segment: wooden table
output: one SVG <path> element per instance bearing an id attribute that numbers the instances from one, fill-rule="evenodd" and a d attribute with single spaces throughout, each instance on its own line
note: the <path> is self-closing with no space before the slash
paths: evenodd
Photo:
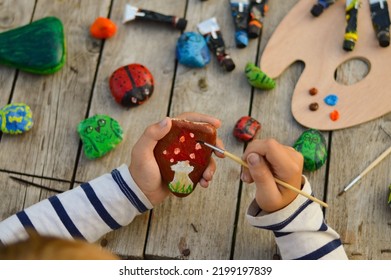
<path id="1" fill-rule="evenodd" d="M 234 26 L 227 1 L 219 0 L 202 1 L 196 0 L 111 0 L 56 1 L 48 0 L 2 0 L 0 4 L 0 32 L 15 28 L 46 16 L 55 16 L 61 19 L 65 27 L 68 50 L 66 65 L 56 74 L 45 76 L 32 75 L 0 65 L 1 106 L 11 102 L 26 102 L 32 109 L 35 124 L 32 131 L 20 136 L 2 135 L 0 145 L 0 220 L 16 212 L 56 193 L 13 181 L 9 176 L 13 175 L 58 190 L 67 190 L 109 171 L 123 163 L 130 164 L 130 150 L 147 125 L 158 121 L 167 115 L 174 116 L 186 111 L 194 111 L 214 115 L 224 122 L 218 133 L 228 150 L 240 156 L 245 146 L 234 138 L 232 132 L 235 123 L 241 116 L 250 115 L 262 123 L 261 139 L 272 137 L 287 145 L 292 145 L 305 129 L 294 120 L 290 111 L 292 92 L 304 66 L 299 63 L 294 64 L 278 78 L 276 89 L 269 91 L 253 90 L 247 82 L 244 73 L 245 64 L 249 61 L 256 62 L 277 25 L 298 0 L 271 0 L 261 41 L 253 40 L 246 49 L 236 49 L 234 41 Z M 209 189 L 198 188 L 191 196 L 183 199 L 171 197 L 158 207 L 139 217 L 130 225 L 107 235 L 99 242 L 102 246 L 126 258 L 147 259 L 270 259 L 279 257 L 272 233 L 251 227 L 245 219 L 245 212 L 254 194 L 254 186 L 240 183 L 240 166 L 232 161 L 217 159 L 218 170 Z M 329 157 L 326 165 L 312 173 L 306 173 L 313 186 L 314 195 L 330 204 L 324 215 L 330 226 L 339 232 L 350 259 L 391 259 L 391 210 L 387 204 L 388 186 L 391 182 L 391 157 L 387 158 L 358 183 L 357 187 L 340 197 L 336 195 L 391 144 L 391 114 L 381 118 L 349 129 L 323 133 L 328 143 Z M 196 31 L 197 23 L 214 16 L 218 19 L 228 50 L 237 65 L 232 73 L 224 72 L 215 59 L 204 69 L 191 69 L 175 63 L 175 45 L 180 32 L 168 26 L 137 21 L 122 25 L 123 11 L 126 3 L 167 14 L 186 17 L 188 21 L 187 31 Z M 150 69 L 156 81 L 154 95 L 147 103 L 137 108 L 127 110 L 117 105 L 111 96 L 107 79 L 116 68 L 131 63 L 142 63 Z M 124 128 L 125 138 L 117 148 L 105 157 L 92 161 L 84 156 L 76 128 L 79 121 L 98 113 L 107 114 L 118 120 Z M 119 26 L 117 36 L 105 41 L 90 38 L 89 27 L 97 16 L 110 17 Z M 337 68 L 336 75 L 341 82 L 350 83 L 360 78 L 367 69 L 365 63 L 354 61 Z"/>

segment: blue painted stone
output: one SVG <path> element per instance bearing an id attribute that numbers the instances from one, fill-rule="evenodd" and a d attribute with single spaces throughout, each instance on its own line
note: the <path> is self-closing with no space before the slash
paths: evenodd
<path id="1" fill-rule="evenodd" d="M 327 151 L 326 142 L 324 137 L 318 130 L 310 129 L 303 132 L 294 145 L 293 148 L 302 154 L 304 158 L 304 170 L 309 171 L 314 171 L 320 168 L 326 162 L 327 158 Z"/>
<path id="2" fill-rule="evenodd" d="M 211 60 L 210 53 L 208 47 L 204 38 L 201 34 L 194 32 L 185 32 L 179 37 L 176 48 L 176 55 L 179 63 L 192 68 L 201 68 L 208 64 Z"/>
<path id="3" fill-rule="evenodd" d="M 325 103 L 330 106 L 335 106 L 337 104 L 338 100 L 338 96 L 337 96 L 333 94 L 326 96 L 324 100 Z"/>
<path id="4" fill-rule="evenodd" d="M 11 134 L 21 134 L 31 129 L 33 125 L 32 112 L 29 106 L 23 103 L 10 103 L 0 110 L 0 125 L 2 133 Z"/>

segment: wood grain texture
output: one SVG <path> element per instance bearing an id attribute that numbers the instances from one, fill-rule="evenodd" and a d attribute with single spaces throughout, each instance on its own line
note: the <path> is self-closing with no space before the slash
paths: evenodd
<path id="1" fill-rule="evenodd" d="M 183 199 L 171 198 L 162 205 L 156 208 L 152 218 L 150 232 L 146 249 L 146 256 L 163 257 L 182 259 L 229 259 L 231 255 L 235 221 L 237 199 L 239 184 L 240 165 L 228 159 L 221 160 L 217 159 L 218 169 L 211 184 L 208 189 L 198 188 L 189 196 Z M 218 65 L 216 57 L 212 56 L 211 63 L 203 69 L 190 69 L 181 65 L 178 66 L 170 115 L 175 116 L 186 111 L 195 111 L 216 116 L 223 121 L 222 127 L 218 130 L 218 136 L 224 141 L 226 149 L 235 154 L 241 154 L 243 150 L 243 144 L 235 140 L 232 133 L 235 123 L 239 118 L 248 114 L 251 88 L 247 82 L 244 73 L 245 64 L 249 61 L 255 61 L 257 42 L 252 40 L 246 49 L 236 49 L 234 39 L 234 26 L 229 6 L 220 4 L 213 1 L 204 2 L 198 1 L 189 1 L 187 12 L 188 26 L 186 31 L 197 31 L 197 24 L 212 17 L 216 17 L 222 33 L 227 49 L 236 65 L 236 69 L 231 73 L 226 72 Z M 189 249 L 190 255 L 184 254 L 184 249 Z"/>
<path id="2" fill-rule="evenodd" d="M 227 150 L 238 156 L 242 154 L 245 145 L 234 138 L 233 129 L 236 122 L 241 116 L 250 115 L 263 124 L 259 139 L 273 138 L 290 147 L 306 128 L 295 121 L 290 109 L 295 87 L 305 69 L 303 64 L 296 63 L 287 68 L 276 80 L 276 88 L 270 91 L 252 89 L 245 78 L 244 67 L 248 61 L 255 62 L 262 53 L 278 25 L 299 0 L 270 0 L 270 9 L 266 17 L 260 46 L 253 40 L 246 49 L 235 49 L 233 20 L 228 5 L 222 5 L 221 1 L 133 0 L 132 5 L 169 14 L 185 17 L 189 20 L 186 31 L 197 31 L 196 24 L 216 15 L 229 53 L 236 64 L 236 69 L 228 74 L 219 66 L 215 57 L 205 69 L 191 69 L 175 63 L 175 44 L 181 32 L 166 25 L 137 21 L 122 24 L 123 10 L 127 0 L 83 1 L 38 0 L 33 16 L 35 1 L 0 1 L 0 31 L 16 27 L 35 19 L 50 15 L 58 16 L 64 23 L 68 45 L 68 60 L 63 69 L 53 75 L 43 77 L 20 72 L 15 76 L 15 70 L 0 66 L 0 102 L 7 103 L 12 93 L 12 102 L 26 102 L 32 107 L 35 125 L 29 133 L 15 137 L 3 135 L 0 144 L 0 220 L 55 193 L 13 181 L 5 171 L 9 170 L 14 175 L 33 182 L 64 191 L 77 186 L 77 182 L 85 182 L 110 171 L 123 163 L 129 164 L 131 149 L 146 127 L 168 115 L 173 117 L 185 111 L 195 111 L 216 116 L 222 120 L 222 127 L 217 131 Z M 255 186 L 240 183 L 240 165 L 231 160 L 215 158 L 217 165 L 217 171 L 208 189 L 199 187 L 187 198 L 170 197 L 153 210 L 137 217 L 131 224 L 102 237 L 98 242 L 103 247 L 127 259 L 271 259 L 279 257 L 273 233 L 251 227 L 245 218 L 247 207 L 254 198 Z M 325 166 L 315 172 L 305 174 L 311 183 L 314 196 L 328 203 L 329 207 L 325 212 L 328 224 L 340 233 L 348 256 L 352 259 L 391 259 L 391 229 L 390 210 L 387 204 L 391 174 L 391 157 L 386 158 L 363 178 L 354 189 L 337 198 L 337 194 L 387 148 L 391 145 L 391 114 L 352 128 L 323 133 L 331 152 Z M 77 125 L 84 117 L 100 113 L 107 114 L 119 121 L 124 130 L 124 140 L 119 146 L 101 159 L 91 161 L 78 152 L 80 141 L 76 131 Z M 109 75 L 119 67 L 131 63 L 141 63 L 148 67 L 155 78 L 155 91 L 151 99 L 137 108 L 127 109 L 119 106 L 111 96 L 108 85 Z M 357 60 L 337 66 L 336 79 L 342 85 L 358 84 L 368 71 L 368 65 Z M 118 34 L 105 42 L 90 37 L 88 29 L 97 16 L 109 16 L 118 26 Z M 12 84 L 16 76 L 16 81 L 13 93 Z"/>
<path id="3" fill-rule="evenodd" d="M 40 0 L 35 9 L 34 20 L 50 15 L 59 17 L 64 24 L 68 49 L 66 65 L 58 72 L 52 75 L 40 76 L 19 72 L 13 95 L 12 101 L 24 101 L 31 107 L 33 114 L 34 126 L 30 132 L 19 137 L 3 136 L 0 148 L 0 169 L 15 171 L 36 175 L 70 180 L 73 174 L 79 141 L 76 131 L 77 124 L 85 117 L 92 85 L 96 68 L 100 42 L 96 43 L 90 37 L 88 33 L 89 26 L 99 14 L 107 14 L 109 1 L 46 1 Z M 6 160 L 18 157 L 19 160 Z"/>
<path id="4" fill-rule="evenodd" d="M 273 138 L 285 145 L 292 146 L 305 129 L 294 120 L 289 109 L 294 88 L 303 70 L 303 64 L 297 63 L 288 68 L 280 77 L 276 79 L 276 88 L 270 91 L 254 90 L 254 96 L 251 111 L 251 115 L 261 123 L 262 129 L 257 138 L 264 139 Z M 241 199 L 241 212 L 239 213 L 234 259 L 272 259 L 278 252 L 275 243 L 273 234 L 271 232 L 254 228 L 250 225 L 245 218 L 246 211 L 248 206 L 254 198 L 255 192 L 255 185 L 243 184 Z M 260 54 L 262 52 L 279 23 L 298 1 L 296 0 L 288 1 L 277 1 L 271 1 L 268 13 L 265 19 L 260 48 Z M 326 165 L 315 172 L 305 174 L 312 184 L 314 195 L 317 198 L 326 201 L 323 196 L 324 188 L 324 181 L 326 173 Z M 329 137 L 325 134 L 326 139 Z"/>
<path id="5" fill-rule="evenodd" d="M 35 1 L 23 0 L 16 1 L 0 1 L 0 32 L 4 32 L 24 25 L 29 23 L 31 19 L 34 7 Z M 0 66 L 0 109 L 7 104 L 9 100 L 14 80 L 15 80 L 17 71 L 15 69 L 1 65 Z"/>
<path id="6" fill-rule="evenodd" d="M 391 99 L 391 86 L 388 82 L 388 74 L 391 69 L 391 48 L 380 48 L 372 26 L 368 1 L 362 1 L 358 16 L 358 28 L 359 40 L 351 53 L 343 50 L 342 45 L 346 23 L 345 18 L 345 1 L 339 1 L 330 7 L 320 16 L 316 18 L 310 14 L 313 2 L 304 0 L 299 2 L 284 19 L 273 35 L 264 51 L 261 61 L 261 68 L 272 77 L 276 77 L 295 61 L 299 60 L 305 62 L 305 68 L 294 90 L 291 109 L 295 119 L 304 126 L 321 130 L 334 130 L 354 126 L 380 117 L 391 111 L 391 103 L 383 101 Z M 334 74 L 338 66 L 345 62 L 357 58 L 362 59 L 370 65 L 370 71 L 364 79 L 350 86 L 337 83 L 334 78 Z M 327 106 L 323 100 L 330 94 L 336 94 L 340 101 L 334 106 Z M 332 121 L 329 115 L 333 110 L 338 110 L 340 114 L 340 120 Z M 319 92 L 316 96 L 311 96 L 307 93 L 311 87 L 317 88 Z M 319 109 L 314 112 L 307 107 L 314 102 L 319 103 Z"/>
<path id="7" fill-rule="evenodd" d="M 99 68 L 89 115 L 100 114 L 105 114 L 109 115 L 118 121 L 124 129 L 124 139 L 116 148 L 103 158 L 93 161 L 88 160 L 83 153 L 80 158 L 77 174 L 77 180 L 85 181 L 107 172 L 124 163 L 129 164 L 132 147 L 139 138 L 147 126 L 164 118 L 167 114 L 173 77 L 175 68 L 175 43 L 181 32 L 169 26 L 156 23 L 137 20 L 124 24 L 122 22 L 124 8 L 128 1 L 114 1 L 112 9 L 111 18 L 118 26 L 117 34 L 111 40 L 106 40 Z M 154 77 L 155 83 L 154 93 L 147 102 L 136 108 L 127 109 L 117 104 L 111 95 L 108 82 L 109 77 L 117 68 L 132 63 L 139 63 L 147 67 Z M 134 258 L 143 258 L 143 252 L 147 231 L 149 213 L 135 221 L 120 234 L 115 233 L 106 237 L 109 240 L 116 239 L 114 243 L 110 242 L 109 247 L 117 254 Z M 153 10 L 165 14 L 183 16 L 185 11 L 185 1 L 177 0 L 161 1 L 155 0 L 153 1 L 132 1 L 133 6 L 149 10 Z M 128 240 L 130 235 L 133 241 Z"/>
<path id="8" fill-rule="evenodd" d="M 358 182 L 354 188 L 340 196 L 337 195 L 347 184 L 357 176 L 391 145 L 391 139 L 388 134 L 391 128 L 391 116 L 389 114 L 381 118 L 349 129 L 333 132 L 328 186 L 327 195 L 331 206 L 326 212 L 326 217 L 329 225 L 339 232 L 349 259 L 371 259 L 378 260 L 391 258 L 390 250 L 391 232 L 390 208 L 387 202 L 389 191 L 388 187 L 391 181 L 391 157 L 387 157 Z M 339 79 L 343 79 L 347 82 L 357 80 L 360 76 L 360 72 L 350 71 L 356 67 L 351 63 L 344 66 L 337 74 Z"/>

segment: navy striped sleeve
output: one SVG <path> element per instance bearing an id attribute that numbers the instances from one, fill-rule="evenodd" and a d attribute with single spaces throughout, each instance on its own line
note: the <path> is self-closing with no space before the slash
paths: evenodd
<path id="1" fill-rule="evenodd" d="M 120 189 L 127 198 L 137 210 L 141 213 L 145 213 L 148 209 L 144 204 L 127 184 L 121 175 L 121 173 L 116 169 L 114 169 L 111 173 L 112 176 L 114 180 L 117 184 Z"/>
<path id="2" fill-rule="evenodd" d="M 336 239 L 332 241 L 331 241 L 318 249 L 306 255 L 296 259 L 297 260 L 317 260 L 323 257 L 336 249 L 340 246 L 342 245 L 341 240 L 340 239 Z"/>
<path id="3" fill-rule="evenodd" d="M 25 229 L 31 229 L 35 230 L 35 228 L 30 219 L 26 213 L 25 211 L 21 211 L 17 213 L 16 214 L 16 215 L 19 220 Z"/>
<path id="4" fill-rule="evenodd" d="M 120 228 L 121 226 L 109 213 L 104 206 L 89 183 L 85 183 L 81 185 L 81 187 L 85 193 L 88 199 L 98 214 L 101 218 L 110 228 L 114 230 Z"/>
<path id="5" fill-rule="evenodd" d="M 65 227 L 71 235 L 75 238 L 79 238 L 85 240 L 85 238 L 78 229 L 73 222 L 67 213 L 61 202 L 57 196 L 53 196 L 53 197 L 48 198 L 49 201 L 60 219 Z"/>

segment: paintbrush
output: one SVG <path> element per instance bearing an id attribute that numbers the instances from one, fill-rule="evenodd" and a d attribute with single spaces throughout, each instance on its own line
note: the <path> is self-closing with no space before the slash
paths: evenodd
<path id="1" fill-rule="evenodd" d="M 391 147 L 390 147 L 385 151 L 374 161 L 359 175 L 347 186 L 337 195 L 340 196 L 351 188 L 363 177 L 372 169 L 384 159 L 391 151 Z"/>
<path id="2" fill-rule="evenodd" d="M 307 198 L 319 204 L 324 207 L 328 208 L 328 204 L 306 193 L 279 179 L 274 177 L 275 182 L 278 184 L 295 192 L 302 195 Z M 236 155 L 232 154 L 225 150 L 217 147 L 205 142 L 201 141 L 196 141 L 220 153 L 247 168 L 249 168 L 248 164 Z"/>

